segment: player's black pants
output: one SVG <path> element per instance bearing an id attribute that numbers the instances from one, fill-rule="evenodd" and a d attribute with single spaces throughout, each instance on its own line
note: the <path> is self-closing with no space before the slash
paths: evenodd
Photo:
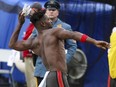
<path id="1" fill-rule="evenodd" d="M 69 85 L 67 79 L 67 75 L 64 73 L 60 71 L 50 71 L 48 75 L 46 80 L 46 84 L 47 86 L 45 87 L 69 87 Z"/>

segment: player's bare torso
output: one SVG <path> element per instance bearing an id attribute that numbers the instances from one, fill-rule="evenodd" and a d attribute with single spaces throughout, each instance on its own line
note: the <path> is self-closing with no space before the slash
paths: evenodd
<path id="1" fill-rule="evenodd" d="M 65 53 L 64 45 L 64 41 L 59 39 L 56 37 L 55 38 L 54 32 L 56 32 L 56 29 L 48 29 L 50 30 L 45 30 L 40 34 L 33 40 L 33 43 L 35 43 L 35 45 L 33 49 L 32 49 L 34 53 L 40 56 L 41 57 L 42 57 L 43 62 L 45 65 L 47 69 L 47 70 L 52 71 L 61 70 L 62 72 L 66 72 L 67 70 L 66 64 Z"/>

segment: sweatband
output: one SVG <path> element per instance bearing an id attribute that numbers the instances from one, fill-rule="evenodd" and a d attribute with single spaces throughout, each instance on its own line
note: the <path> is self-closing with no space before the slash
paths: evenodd
<path id="1" fill-rule="evenodd" d="M 88 37 L 86 34 L 83 34 L 80 40 L 81 42 L 85 42 Z"/>

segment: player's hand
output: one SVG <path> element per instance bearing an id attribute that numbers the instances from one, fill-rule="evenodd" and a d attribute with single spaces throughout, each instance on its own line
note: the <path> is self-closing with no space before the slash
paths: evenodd
<path id="1" fill-rule="evenodd" d="M 100 48 L 101 48 L 105 50 L 108 48 L 110 48 L 110 44 L 108 42 L 104 41 L 96 41 L 95 45 Z"/>
<path id="2" fill-rule="evenodd" d="M 18 19 L 20 24 L 24 24 L 25 20 L 24 12 L 22 15 L 22 10 L 19 14 Z"/>

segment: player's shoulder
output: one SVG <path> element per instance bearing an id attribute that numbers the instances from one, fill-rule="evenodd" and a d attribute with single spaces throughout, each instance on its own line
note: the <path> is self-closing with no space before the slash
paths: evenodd
<path id="1" fill-rule="evenodd" d="M 58 28 L 57 26 L 54 30 L 53 28 L 53 32 L 56 33 L 60 32 L 66 29 L 62 28 Z"/>
<path id="2" fill-rule="evenodd" d="M 53 30 L 58 31 L 65 29 L 61 27 L 62 28 L 57 27 Z"/>

